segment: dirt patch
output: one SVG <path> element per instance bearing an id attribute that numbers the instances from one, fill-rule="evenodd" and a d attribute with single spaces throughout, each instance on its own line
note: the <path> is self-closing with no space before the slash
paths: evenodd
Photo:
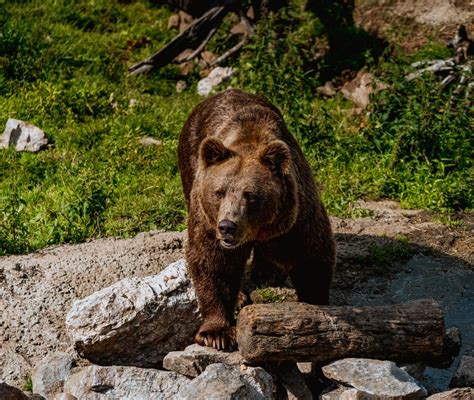
<path id="1" fill-rule="evenodd" d="M 422 0 L 418 1 L 402 0 L 364 0 L 358 2 L 354 13 L 355 22 L 368 31 L 376 34 L 381 37 L 385 37 L 389 42 L 396 43 L 404 50 L 411 51 L 419 48 L 433 38 L 440 40 L 448 40 L 453 38 L 457 25 L 462 24 L 466 25 L 468 32 L 474 32 L 474 7 L 469 0 Z"/>

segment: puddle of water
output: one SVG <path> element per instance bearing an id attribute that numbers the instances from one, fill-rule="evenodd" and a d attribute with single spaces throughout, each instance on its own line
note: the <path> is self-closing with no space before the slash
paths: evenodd
<path id="1" fill-rule="evenodd" d="M 426 256 L 416 255 L 404 267 L 404 272 L 399 273 L 389 281 L 384 278 L 373 278 L 357 288 L 357 292 L 352 296 L 351 303 L 356 306 L 369 305 L 377 305 L 399 303 L 422 298 L 431 298 L 439 302 L 444 312 L 445 318 L 445 324 L 447 328 L 454 326 L 458 327 L 461 332 L 462 346 L 460 354 L 451 367 L 443 370 L 431 368 L 427 368 L 426 372 L 427 382 L 432 383 L 441 390 L 446 390 L 457 366 L 461 355 L 474 350 L 474 272 L 459 263 L 455 263 L 431 258 Z M 370 287 L 380 287 L 381 281 L 385 281 L 384 290 L 378 293 L 371 293 Z"/>

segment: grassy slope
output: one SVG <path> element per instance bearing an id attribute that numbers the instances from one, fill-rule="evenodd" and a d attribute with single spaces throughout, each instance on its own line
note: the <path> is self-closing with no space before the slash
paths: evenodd
<path id="1" fill-rule="evenodd" d="M 126 69 L 130 64 L 145 57 L 170 39 L 176 33 L 165 29 L 170 11 L 143 0 L 126 4 L 115 1 L 5 1 L 0 4 L 0 94 L 0 127 L 10 118 L 24 119 L 43 128 L 55 145 L 39 154 L 16 153 L 12 150 L 0 150 L 0 254 L 29 251 L 52 244 L 82 241 L 91 237 L 114 235 L 125 236 L 152 229 L 182 229 L 185 215 L 176 160 L 177 137 L 187 115 L 200 100 L 195 89 L 199 75 L 197 68 L 186 78 L 189 88 L 177 95 L 174 88 L 179 76 L 176 66 L 170 66 L 149 76 L 127 78 Z M 303 146 L 317 178 L 324 186 L 323 198 L 332 214 L 353 215 L 352 204 L 356 199 L 387 197 L 400 200 L 405 207 L 420 207 L 447 212 L 473 208 L 472 173 L 472 144 L 468 141 L 472 114 L 462 99 L 452 100 L 428 79 L 408 85 L 402 78 L 410 62 L 420 59 L 447 56 L 444 45 L 433 43 L 413 55 L 397 55 L 392 49 L 376 62 L 369 51 L 357 56 L 346 54 L 346 60 L 325 58 L 314 61 L 317 51 L 316 38 L 321 36 L 321 25 L 311 14 L 301 12 L 302 1 L 294 1 L 288 10 L 260 25 L 259 34 L 231 64 L 237 69 L 231 85 L 268 96 L 282 110 L 292 131 Z M 346 63 L 356 69 L 363 64 L 392 86 L 376 98 L 367 117 L 351 116 L 351 105 L 340 96 L 327 100 L 315 95 L 315 88 L 322 83 L 319 77 L 327 71 L 340 69 Z M 229 44 L 223 32 L 211 42 L 211 49 L 220 54 Z M 145 135 L 162 140 L 162 145 L 145 147 L 138 142 Z M 143 46 L 132 50 L 128 44 L 144 38 L 150 41 Z M 353 31 L 354 39 L 369 40 L 359 31 Z"/>

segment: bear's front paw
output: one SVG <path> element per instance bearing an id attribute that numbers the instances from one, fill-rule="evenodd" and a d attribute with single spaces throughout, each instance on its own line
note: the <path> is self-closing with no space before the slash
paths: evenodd
<path id="1" fill-rule="evenodd" d="M 223 328 L 200 330 L 195 337 L 196 343 L 202 346 L 206 346 L 214 348 L 218 350 L 233 351 L 237 349 L 236 334 L 235 327 L 223 327 Z"/>

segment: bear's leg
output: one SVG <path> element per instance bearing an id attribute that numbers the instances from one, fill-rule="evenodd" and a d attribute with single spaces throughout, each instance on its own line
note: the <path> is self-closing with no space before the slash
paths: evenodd
<path id="1" fill-rule="evenodd" d="M 299 301 L 317 305 L 325 305 L 329 304 L 329 290 L 332 278 L 333 262 L 330 258 L 326 259 L 322 258 L 310 257 L 299 259 L 298 261 L 291 269 L 290 276 L 298 295 Z"/>
<path id="2" fill-rule="evenodd" d="M 203 321 L 195 339 L 198 344 L 215 348 L 221 350 L 232 350 L 236 348 L 236 344 L 234 320 L 234 310 L 246 261 L 250 253 L 250 245 L 230 251 L 222 249 L 217 240 L 207 233 L 195 228 L 194 232 L 190 230 L 186 256 L 188 267 L 198 298 Z"/>

